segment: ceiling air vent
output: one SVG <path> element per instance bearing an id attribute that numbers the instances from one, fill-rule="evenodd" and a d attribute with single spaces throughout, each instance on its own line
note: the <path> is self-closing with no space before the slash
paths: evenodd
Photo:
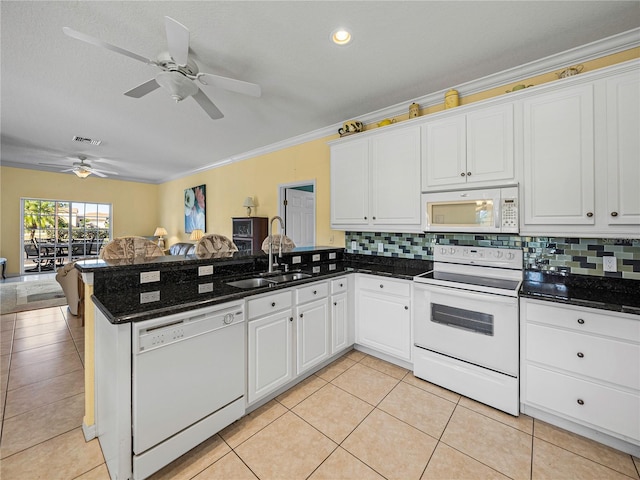
<path id="1" fill-rule="evenodd" d="M 101 144 L 103 142 L 100 140 L 95 140 L 78 136 L 74 136 L 72 140 L 83 143 L 86 143 L 97 146 Z"/>

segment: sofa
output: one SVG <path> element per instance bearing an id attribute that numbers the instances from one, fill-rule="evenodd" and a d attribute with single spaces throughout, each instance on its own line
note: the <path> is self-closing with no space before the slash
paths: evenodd
<path id="1" fill-rule="evenodd" d="M 184 242 L 180 242 L 172 245 L 169 249 L 169 255 L 177 255 L 182 256 L 191 255 L 195 253 L 195 244 L 191 243 Z"/>

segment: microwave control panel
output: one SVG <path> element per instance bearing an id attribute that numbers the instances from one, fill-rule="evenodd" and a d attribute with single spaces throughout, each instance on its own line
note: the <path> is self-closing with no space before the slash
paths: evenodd
<path id="1" fill-rule="evenodd" d="M 516 198 L 503 198 L 501 201 L 501 228 L 502 232 L 512 232 L 517 233 L 519 229 L 518 203 Z"/>

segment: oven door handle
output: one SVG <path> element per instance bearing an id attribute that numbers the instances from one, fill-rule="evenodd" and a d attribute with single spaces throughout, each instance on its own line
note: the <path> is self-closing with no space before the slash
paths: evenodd
<path id="1" fill-rule="evenodd" d="M 485 301 L 485 303 L 489 297 L 492 303 L 509 304 L 518 304 L 518 296 L 508 296 L 497 294 L 467 290 L 460 288 L 428 284 L 414 282 L 415 291 L 430 292 L 442 295 L 458 297 L 464 299 L 469 299 L 477 301 Z"/>

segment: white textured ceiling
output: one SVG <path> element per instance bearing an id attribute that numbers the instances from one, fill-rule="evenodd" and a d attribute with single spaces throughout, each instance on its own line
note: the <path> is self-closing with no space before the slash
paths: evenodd
<path id="1" fill-rule="evenodd" d="M 413 99 L 638 27 L 640 23 L 639 1 L 389 1 L 385 2 L 349 1 L 115 1 L 1 1 L 1 163 L 43 170 L 39 162 L 71 166 L 70 156 L 87 155 L 97 167 L 119 172 L 119 178 L 157 183 L 200 169 L 243 153 L 406 101 L 408 105 Z M 263 97 L 257 99 L 210 87 L 201 87 L 225 114 L 224 119 L 212 121 L 191 98 L 176 104 L 161 88 L 137 100 L 122 93 L 156 76 L 156 68 L 63 35 L 64 25 L 152 59 L 167 48 L 164 26 L 165 14 L 187 26 L 191 33 L 190 55 L 203 71 L 261 84 Z M 330 33 L 338 26 L 349 26 L 355 39 L 349 47 L 337 47 L 329 42 Z M 104 140 L 99 148 L 71 141 L 73 135 Z"/>

